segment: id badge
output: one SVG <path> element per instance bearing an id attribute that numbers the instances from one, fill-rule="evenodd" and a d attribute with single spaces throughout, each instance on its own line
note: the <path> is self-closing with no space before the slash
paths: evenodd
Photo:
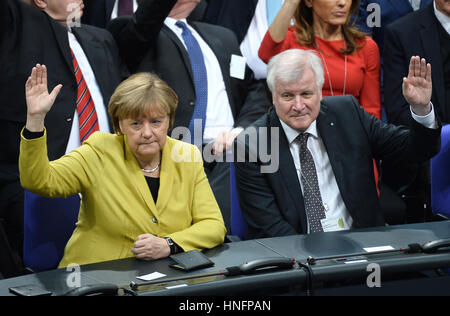
<path id="1" fill-rule="evenodd" d="M 342 217 L 338 216 L 334 216 L 336 217 L 326 218 L 321 220 L 322 227 L 324 232 L 337 231 L 344 230 L 346 229 Z"/>

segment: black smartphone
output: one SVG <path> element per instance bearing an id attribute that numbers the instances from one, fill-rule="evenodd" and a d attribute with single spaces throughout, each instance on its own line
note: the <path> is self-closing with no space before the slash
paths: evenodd
<path id="1" fill-rule="evenodd" d="M 28 284 L 30 285 L 26 285 L 14 287 L 10 287 L 9 290 L 10 292 L 19 296 L 49 296 L 53 293 L 44 289 L 38 285 L 34 284 Z"/>

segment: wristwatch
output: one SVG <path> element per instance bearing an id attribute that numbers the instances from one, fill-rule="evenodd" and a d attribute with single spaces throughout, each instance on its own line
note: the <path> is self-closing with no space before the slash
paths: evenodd
<path id="1" fill-rule="evenodd" d="M 170 237 L 167 237 L 165 238 L 170 248 L 170 253 L 171 255 L 176 253 L 175 243 L 173 241 Z"/>

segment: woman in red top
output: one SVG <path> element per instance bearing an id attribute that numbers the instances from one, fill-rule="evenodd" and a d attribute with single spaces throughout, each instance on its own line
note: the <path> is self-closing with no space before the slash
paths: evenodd
<path id="1" fill-rule="evenodd" d="M 259 51 L 259 57 L 267 63 L 271 57 L 285 50 L 293 48 L 307 49 L 316 51 L 323 63 L 325 80 L 322 92 L 323 96 L 350 94 L 354 96 L 366 111 L 380 119 L 381 115 L 380 78 L 380 59 L 378 46 L 374 41 L 349 23 L 349 19 L 359 8 L 359 0 L 285 0 L 283 5 L 264 38 Z M 290 24 L 292 17 L 295 22 L 295 27 Z"/>

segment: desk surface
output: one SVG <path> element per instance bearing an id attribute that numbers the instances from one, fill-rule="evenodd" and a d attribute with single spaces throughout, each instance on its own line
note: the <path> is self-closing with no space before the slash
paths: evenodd
<path id="1" fill-rule="evenodd" d="M 390 246 L 396 249 L 404 249 L 411 243 L 423 244 L 432 240 L 450 238 L 450 221 L 436 222 L 373 228 L 369 229 L 301 235 L 227 243 L 205 252 L 208 257 L 216 264 L 212 267 L 195 271 L 190 274 L 214 272 L 252 260 L 271 257 L 289 257 L 303 262 L 309 255 L 316 258 L 337 255 L 363 253 L 366 247 Z M 250 294 L 256 289 L 306 283 L 306 272 L 300 268 L 280 271 L 268 272 L 245 276 L 204 278 L 188 282 L 180 282 L 184 286 L 170 289 L 160 285 L 147 288 L 150 295 L 210 295 L 229 294 L 238 289 Z M 131 281 L 142 284 L 136 277 L 156 272 L 166 274 L 166 278 L 183 277 L 189 274 L 167 267 L 173 261 L 167 258 L 150 262 L 130 258 L 81 266 L 81 286 L 103 283 L 113 283 L 125 288 Z M 444 251 L 436 254 L 403 254 L 373 255 L 368 262 L 377 262 L 385 273 L 396 273 L 450 267 L 450 251 Z M 37 284 L 59 296 L 70 290 L 67 284 L 73 270 L 59 269 L 0 281 L 0 296 L 9 295 L 9 287 L 31 284 Z M 339 264 L 325 260 L 312 267 L 316 280 L 335 280 L 367 274 L 366 269 L 368 263 L 354 264 Z M 166 279 L 161 277 L 161 283 Z"/>

